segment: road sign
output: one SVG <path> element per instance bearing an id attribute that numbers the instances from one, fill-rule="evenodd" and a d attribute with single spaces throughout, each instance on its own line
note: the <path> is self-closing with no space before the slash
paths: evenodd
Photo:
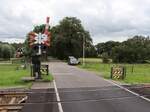
<path id="1" fill-rule="evenodd" d="M 38 36 L 39 35 L 34 32 L 31 32 L 27 35 L 29 35 L 29 41 L 28 39 L 29 43 L 30 48 L 31 47 L 36 43 L 37 43 L 38 39 L 37 35 Z"/>

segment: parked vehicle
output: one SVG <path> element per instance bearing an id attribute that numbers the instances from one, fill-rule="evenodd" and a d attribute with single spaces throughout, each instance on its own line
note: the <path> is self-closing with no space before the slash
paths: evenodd
<path id="1" fill-rule="evenodd" d="M 80 61 L 76 58 L 73 56 L 69 56 L 68 59 L 68 64 L 71 65 L 76 65 L 80 63 Z"/>

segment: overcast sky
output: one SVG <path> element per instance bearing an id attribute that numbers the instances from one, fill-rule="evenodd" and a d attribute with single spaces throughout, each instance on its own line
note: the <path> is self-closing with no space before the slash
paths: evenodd
<path id="1" fill-rule="evenodd" d="M 0 41 L 17 42 L 21 42 L 25 39 L 25 35 L 32 29 L 34 25 L 45 23 L 45 18 L 50 15 L 51 19 L 51 25 L 56 25 L 63 17 L 67 16 L 71 16 L 79 18 L 82 22 L 86 30 L 90 32 L 92 38 L 95 44 L 99 42 L 104 42 L 109 40 L 122 41 L 134 35 L 150 35 L 150 0 L 0 0 Z"/>

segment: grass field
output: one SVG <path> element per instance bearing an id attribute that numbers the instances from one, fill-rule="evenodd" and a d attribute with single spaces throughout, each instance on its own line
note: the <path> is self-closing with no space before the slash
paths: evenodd
<path id="1" fill-rule="evenodd" d="M 91 62 L 92 63 L 99 63 L 100 62 L 101 64 L 102 60 L 103 59 L 97 58 L 85 58 L 85 62 L 87 63 Z M 82 58 L 79 58 L 79 59 L 82 64 L 83 59 L 82 61 Z"/>
<path id="2" fill-rule="evenodd" d="M 25 69 L 21 68 L 21 64 L 8 64 L 0 63 L 0 88 L 11 87 L 27 87 L 27 88 L 31 86 L 32 84 L 32 82 L 25 82 L 21 81 L 21 78 L 24 77 L 29 77 L 30 75 L 30 68 L 28 65 L 27 69 Z M 53 79 L 52 75 L 50 74 L 48 75 L 42 75 L 43 81 L 52 81 Z"/>
<path id="3" fill-rule="evenodd" d="M 0 87 L 4 87 L 17 86 L 29 86 L 30 84 L 31 83 L 26 83 L 21 81 L 21 77 L 28 76 L 30 75 L 30 70 L 28 69 L 25 70 L 21 68 L 18 69 L 19 66 L 20 68 L 20 64 L 0 64 Z"/>
<path id="4" fill-rule="evenodd" d="M 50 74 L 48 75 L 43 75 L 42 77 L 43 81 L 44 81 L 48 82 L 53 80 L 54 79 L 52 75 Z"/>
<path id="5" fill-rule="evenodd" d="M 111 68 L 114 65 L 120 65 L 125 66 L 127 71 L 126 72 L 126 77 L 123 81 L 121 80 L 119 81 L 132 84 L 145 83 L 150 83 L 150 64 L 104 64 L 99 60 L 101 59 L 89 59 L 85 59 L 85 63 L 86 63 L 84 67 L 81 65 L 78 66 L 80 67 L 88 70 L 95 71 L 101 73 L 103 77 L 108 78 L 106 79 L 110 78 Z M 96 62 L 95 60 L 96 60 L 98 61 Z"/>

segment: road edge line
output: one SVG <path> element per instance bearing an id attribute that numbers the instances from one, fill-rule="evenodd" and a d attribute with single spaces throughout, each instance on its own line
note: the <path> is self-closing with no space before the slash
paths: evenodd
<path id="1" fill-rule="evenodd" d="M 62 106 L 60 101 L 60 97 L 58 91 L 56 84 L 56 82 L 57 81 L 53 80 L 55 92 L 56 92 L 56 98 L 58 102 L 58 104 L 59 112 L 63 112 Z"/>
<path id="2" fill-rule="evenodd" d="M 104 79 L 104 80 L 122 89 L 128 92 L 141 98 L 142 99 L 146 100 L 146 101 L 150 102 L 150 99 L 146 98 L 147 97 L 142 96 L 139 94 L 128 89 L 114 82 L 107 79 L 102 78 Z"/>

